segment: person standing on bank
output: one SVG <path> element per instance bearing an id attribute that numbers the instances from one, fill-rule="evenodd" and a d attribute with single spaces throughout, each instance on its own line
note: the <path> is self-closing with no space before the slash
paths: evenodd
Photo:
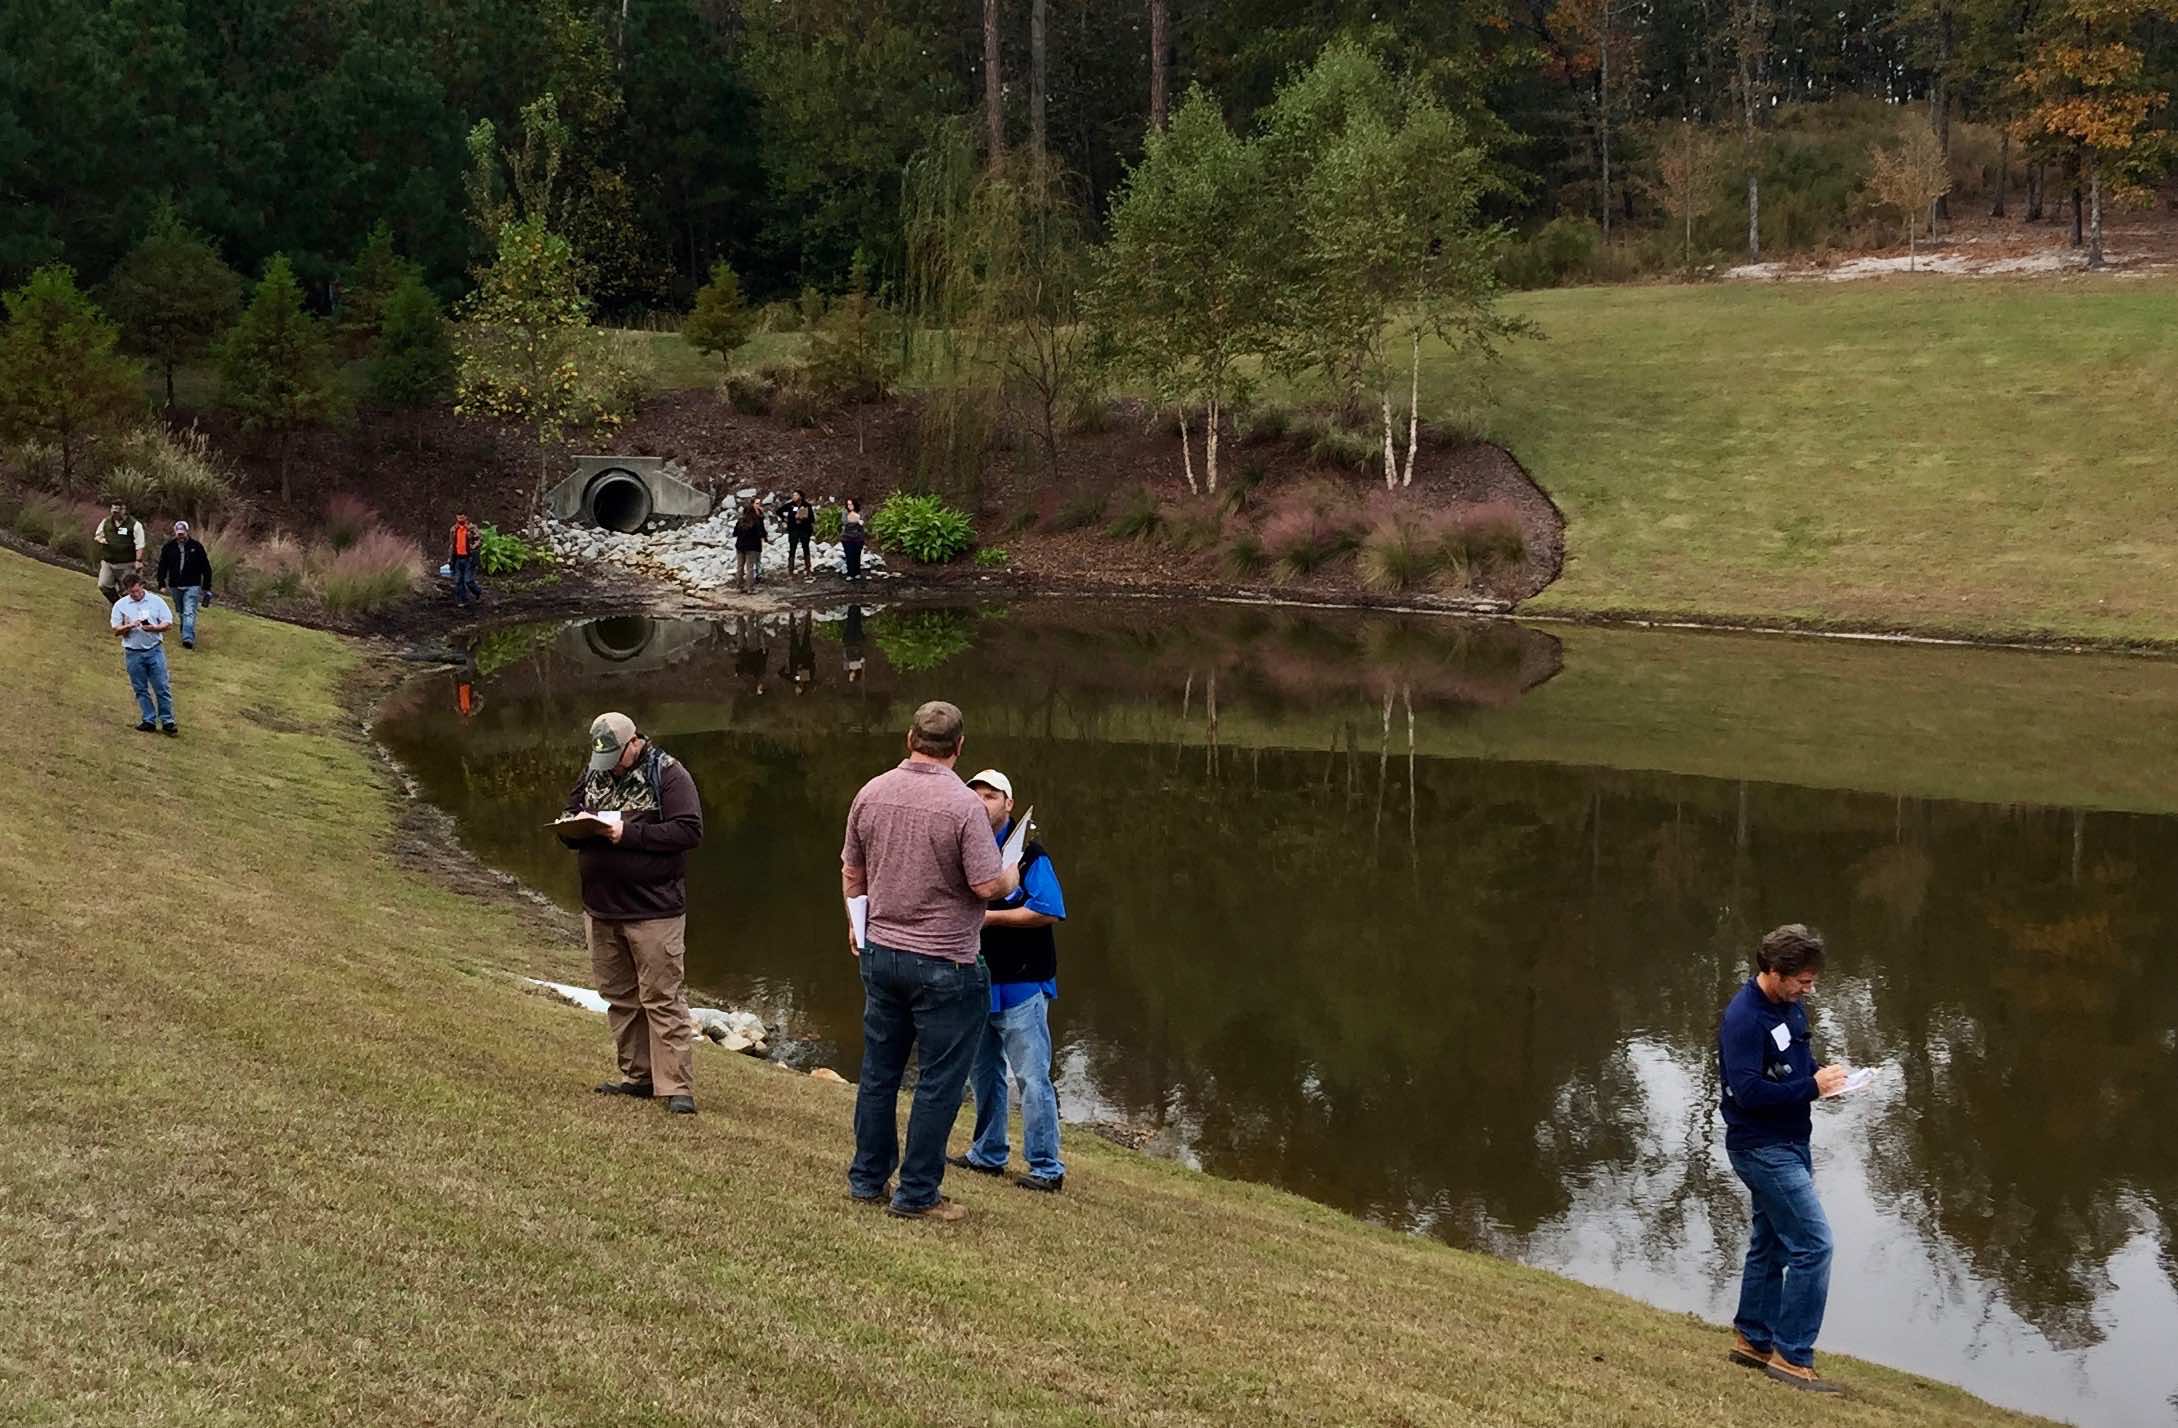
<path id="1" fill-rule="evenodd" d="M 816 521 L 815 511 L 801 490 L 796 490 L 784 514 L 784 522 L 788 541 L 787 576 L 792 577 L 795 567 L 795 551 L 800 550 L 804 579 L 813 579 L 812 544 Z"/>
<path id="2" fill-rule="evenodd" d="M 865 536 L 865 520 L 855 499 L 847 498 L 842 515 L 841 538 L 845 579 L 858 582 L 862 577 L 860 565 Z"/>
<path id="3" fill-rule="evenodd" d="M 184 648 L 193 649 L 197 616 L 200 606 L 210 604 L 212 593 L 212 572 L 208 554 L 202 544 L 193 538 L 188 521 L 178 520 L 173 523 L 173 537 L 162 547 L 157 568 L 157 583 L 162 592 L 171 591 L 179 602 L 181 640 Z"/>
<path id="4" fill-rule="evenodd" d="M 169 736 L 178 736 L 163 645 L 163 633 L 172 627 L 173 614 L 163 599 L 145 589 L 141 572 L 132 569 L 123 576 L 123 594 L 110 609 L 110 625 L 123 647 L 125 666 L 140 714 L 137 731 L 147 733 L 160 729 Z"/>
<path id="5" fill-rule="evenodd" d="M 982 802 L 954 772 L 964 742 L 962 714 L 950 703 L 930 701 L 917 709 L 907 734 L 907 759 L 864 785 L 850 806 L 841 855 L 843 896 L 847 901 L 850 941 L 865 989 L 864 1054 L 854 1113 L 855 1154 L 847 1174 L 851 1197 L 904 1218 L 956 1221 L 966 1212 L 941 1194 L 948 1137 L 988 1012 L 989 987 L 979 956 L 985 904 L 1018 888 L 1018 870 L 1003 867 Z M 919 1072 L 902 1156 L 897 1123 L 897 1098 L 911 1052 L 918 1057 Z M 855 934 L 855 900 L 867 896 L 867 925 L 859 939 Z M 898 1168 L 899 1188 L 888 1197 L 888 1178 Z"/>
<path id="6" fill-rule="evenodd" d="M 140 574 L 146 547 L 146 535 L 143 525 L 129 514 L 126 501 L 116 500 L 111 503 L 108 515 L 94 529 L 93 537 L 100 559 L 98 586 L 111 605 L 120 598 L 125 589 L 125 577 L 132 572 Z"/>
<path id="7" fill-rule="evenodd" d="M 471 524 L 465 512 L 457 512 L 456 520 L 449 533 L 449 563 L 457 606 L 464 606 L 481 599 L 481 591 L 476 578 L 479 555 L 480 534 Z"/>
<path id="8" fill-rule="evenodd" d="M 642 736 L 627 715 L 611 712 L 599 715 L 590 726 L 590 763 L 566 801 L 565 812 L 617 812 L 622 816 L 604 836 L 561 839 L 578 853 L 585 930 L 600 994 L 606 1000 L 621 1078 L 596 1085 L 597 1093 L 644 1099 L 659 1097 L 670 1114 L 694 1114 L 691 1025 L 685 995 L 686 858 L 703 838 L 703 816 L 697 788 L 685 767 Z"/>
<path id="9" fill-rule="evenodd" d="M 1848 1071 L 1837 1064 L 1817 1068 L 1802 1000 L 1817 982 L 1826 949 L 1821 935 L 1800 924 L 1786 924 L 1765 935 L 1756 953 L 1756 974 L 1746 981 L 1724 1011 L 1717 1039 L 1728 1160 L 1752 1196 L 1751 1233 L 1729 1358 L 1807 1391 L 1831 1393 L 1842 1391 L 1813 1368 L 1813 1349 L 1825 1314 L 1833 1239 L 1813 1183 L 1810 1103 L 1843 1090 Z"/>
<path id="10" fill-rule="evenodd" d="M 760 504 L 753 501 L 742 506 L 737 515 L 733 531 L 736 556 L 737 583 L 743 594 L 753 593 L 759 577 L 762 549 L 767 533 Z"/>
<path id="11" fill-rule="evenodd" d="M 1056 1194 L 1064 1188 L 1065 1166 L 1059 1155 L 1060 1136 L 1057 1097 L 1051 1076 L 1052 1048 L 1048 1024 L 1048 1003 L 1057 997 L 1055 925 L 1066 917 L 1062 891 L 1048 854 L 1032 834 L 1023 847 L 1017 891 L 987 905 L 980 942 L 991 985 L 988 1016 L 970 1074 L 970 1087 L 976 1103 L 974 1143 L 968 1153 L 947 1157 L 950 1165 L 993 1176 L 1004 1175 L 1008 1161 L 1009 1074 L 1022 1093 L 1023 1147 L 1029 1172 L 1014 1183 L 1022 1188 Z M 985 769 L 968 780 L 968 787 L 982 799 L 997 844 L 1002 846 L 1013 831 L 1014 796 L 1010 780 L 1000 770 Z"/>

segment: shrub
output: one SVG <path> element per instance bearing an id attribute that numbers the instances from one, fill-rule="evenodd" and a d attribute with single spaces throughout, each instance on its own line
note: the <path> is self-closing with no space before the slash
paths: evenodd
<path id="1" fill-rule="evenodd" d="M 1238 436 L 1244 444 L 1257 444 L 1282 440 L 1293 426 L 1293 412 L 1283 404 L 1265 403 L 1252 408 L 1247 412 L 1239 426 Z"/>
<path id="2" fill-rule="evenodd" d="M 139 471 L 150 486 L 142 505 L 131 508 L 182 515 L 200 524 L 234 505 L 235 484 L 230 470 L 212 452 L 209 436 L 193 424 L 178 431 L 155 425 L 141 427 L 126 435 L 119 444 L 118 462 Z"/>
<path id="3" fill-rule="evenodd" d="M 58 484 L 61 474 L 60 452 L 58 446 L 33 438 L 10 443 L 0 454 L 0 469 L 26 484 L 48 487 Z"/>
<path id="4" fill-rule="evenodd" d="M 757 313 L 757 326 L 760 331 L 774 333 L 791 333 L 800 331 L 803 325 L 800 313 L 795 304 L 781 300 L 765 304 Z"/>
<path id="5" fill-rule="evenodd" d="M 56 537 L 74 517 L 69 504 L 48 495 L 33 493 L 23 500 L 13 519 L 14 528 L 21 537 L 32 544 L 50 547 L 55 545 Z"/>
<path id="6" fill-rule="evenodd" d="M 1268 481 L 1270 473 L 1267 464 L 1260 459 L 1251 457 L 1239 463 L 1236 472 L 1219 496 L 1220 503 L 1226 511 L 1236 513 L 1244 509 L 1253 495 Z"/>
<path id="7" fill-rule="evenodd" d="M 517 573 L 534 565 L 551 564 L 554 554 L 548 546 L 531 542 L 517 534 L 501 532 L 495 525 L 485 524 L 479 528 L 479 562 L 483 573 L 494 576 Z"/>
<path id="8" fill-rule="evenodd" d="M 1249 578 L 1259 576 L 1269 568 L 1271 559 L 1260 533 L 1248 526 L 1239 526 L 1231 534 L 1221 552 L 1221 558 L 1226 568 L 1236 577 Z"/>
<path id="9" fill-rule="evenodd" d="M 1405 591 L 1426 585 L 1439 571 L 1444 561 L 1441 533 L 1417 512 L 1405 510 L 1382 514 L 1362 539 L 1357 560 L 1359 577 L 1365 588 L 1385 592 Z"/>
<path id="10" fill-rule="evenodd" d="M 805 428 L 817 426 L 828 406 L 808 385 L 798 382 L 778 388 L 772 403 L 772 416 L 791 426 Z"/>
<path id="11" fill-rule="evenodd" d="M 974 615 L 969 610 L 945 608 L 902 611 L 885 615 L 874 621 L 874 641 L 896 671 L 916 674 L 937 667 L 972 647 Z"/>
<path id="12" fill-rule="evenodd" d="M 378 514 L 356 496 L 340 492 L 328 502 L 323 524 L 324 541 L 336 553 L 350 547 L 367 532 L 380 524 Z"/>
<path id="13" fill-rule="evenodd" d="M 1056 532 L 1067 532 L 1087 529 L 1100 523 L 1104 518 L 1109 499 L 1108 493 L 1100 490 L 1083 492 L 1062 504 L 1054 514 L 1049 523 L 1049 529 Z"/>
<path id="14" fill-rule="evenodd" d="M 1553 287 L 1588 280 L 1602 241 L 1601 228 L 1590 218 L 1568 215 L 1555 218 L 1534 234 L 1525 238 L 1516 238 L 1505 246 L 1498 260 L 1499 279 L 1509 287 L 1528 289 Z"/>
<path id="15" fill-rule="evenodd" d="M 1439 547 L 1444 558 L 1460 567 L 1486 569 L 1499 564 L 1518 564 L 1526 555 L 1526 537 L 1517 509 L 1505 501 L 1489 501 L 1460 510 L 1447 519 Z"/>
<path id="16" fill-rule="evenodd" d="M 720 381 L 718 391 L 719 399 L 737 413 L 754 416 L 767 414 L 771 411 L 778 388 L 776 383 L 762 372 L 746 368 L 736 368 L 728 370 Z"/>
<path id="17" fill-rule="evenodd" d="M 52 550 L 66 558 L 88 564 L 99 559 L 99 551 L 93 537 L 95 528 L 107 513 L 104 507 L 90 502 L 59 502 L 59 514 L 51 536 L 47 543 Z M 146 538 L 150 543 L 152 539 L 147 525 Z"/>
<path id="18" fill-rule="evenodd" d="M 895 492 L 889 495 L 869 519 L 870 532 L 885 551 L 899 553 L 926 564 L 946 563 L 958 558 L 974 546 L 974 529 L 967 514 L 947 504 L 936 495 Z"/>
<path id="19" fill-rule="evenodd" d="M 1060 418 L 1060 426 L 1067 435 L 1080 435 L 1100 433 L 1110 429 L 1113 422 L 1113 407 L 1107 396 L 1101 391 L 1076 390 L 1065 398 Z"/>
<path id="20" fill-rule="evenodd" d="M 354 544 L 319 564 L 313 572 L 313 592 L 328 611 L 346 614 L 374 614 L 411 595 L 424 577 L 424 557 L 415 542 L 377 527 L 364 533 Z"/>
<path id="21" fill-rule="evenodd" d="M 633 416 L 641 404 L 659 385 L 659 367 L 655 349 L 647 334 L 614 329 L 597 329 L 590 334 L 583 353 L 578 357 L 577 378 L 571 398 L 573 426 L 614 428 Z"/>
<path id="22" fill-rule="evenodd" d="M 1117 539 L 1148 539 L 1157 536 L 1163 528 L 1164 513 L 1156 496 L 1147 486 L 1138 486 L 1124 496 L 1118 512 L 1105 528 L 1106 534 Z"/>
<path id="23" fill-rule="evenodd" d="M 1305 577 L 1354 549 L 1358 542 L 1359 514 L 1348 494 L 1325 482 L 1313 482 L 1281 493 L 1261 529 L 1264 549 L 1281 574 L 1289 578 Z"/>
<path id="24" fill-rule="evenodd" d="M 26 501 L 24 494 L 10 487 L 0 485 L 0 525 L 14 530 L 20 512 Z"/>
<path id="25" fill-rule="evenodd" d="M 815 539 L 828 543 L 837 543 L 840 539 L 843 526 L 843 508 L 836 505 L 826 505 L 815 511 Z"/>
<path id="26" fill-rule="evenodd" d="M 889 325 L 874 299 L 859 291 L 841 297 L 813 330 L 810 341 L 809 371 L 813 390 L 834 403 L 856 403 L 880 400 L 891 390 L 898 368 L 898 346 L 888 331 Z"/>
<path id="27" fill-rule="evenodd" d="M 1193 552 L 1211 549 L 1218 545 L 1223 535 L 1223 519 L 1218 509 L 1210 503 L 1197 500 L 1168 503 L 1159 508 L 1159 522 L 1165 543 L 1178 552 Z"/>
<path id="28" fill-rule="evenodd" d="M 1310 446 L 1311 456 L 1316 462 L 1362 473 L 1381 470 L 1383 451 L 1381 434 L 1367 434 L 1328 426 L 1316 435 Z"/>
<path id="29" fill-rule="evenodd" d="M 974 558 L 975 565 L 981 568 L 992 569 L 1005 567 L 1009 562 L 1008 551 L 999 547 L 985 547 L 977 551 Z"/>

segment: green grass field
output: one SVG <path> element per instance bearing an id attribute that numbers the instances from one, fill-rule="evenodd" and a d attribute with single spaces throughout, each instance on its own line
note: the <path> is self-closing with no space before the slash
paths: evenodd
<path id="1" fill-rule="evenodd" d="M 1856 1397 L 1819 1403 L 1724 1363 L 1724 1331 L 1541 1273 L 1365 1226 L 1286 1194 L 1194 1175 L 1077 1135 L 1067 1194 L 1056 1201 L 981 1182 L 955 1187 L 972 1217 L 956 1227 L 901 1224 L 845 1200 L 849 1094 L 736 1056 L 699 1051 L 700 1118 L 684 1122 L 586 1093 L 609 1063 L 598 1021 L 517 988 L 515 970 L 582 977 L 580 952 L 540 914 L 457 892 L 397 857 L 396 802 L 358 739 L 357 650 L 328 635 L 215 610 L 197 652 L 175 652 L 180 741 L 139 736 L 100 601 L 86 579 L 0 553 L 0 664 L 25 716 L 0 791 L 17 816 L 0 822 L 0 988 L 12 1097 L 0 1174 L 0 1396 L 11 1424 L 1595 1424 L 1931 1425 L 2016 1421 L 1952 1389 L 1838 1358 L 1829 1365 Z"/>

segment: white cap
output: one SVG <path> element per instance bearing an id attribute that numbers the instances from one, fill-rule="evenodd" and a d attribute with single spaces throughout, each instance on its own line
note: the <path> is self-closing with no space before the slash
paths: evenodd
<path id="1" fill-rule="evenodd" d="M 986 769 L 965 780 L 970 787 L 979 784 L 986 785 L 1000 792 L 1008 799 L 1012 799 L 1014 795 L 1012 785 L 1006 775 L 994 769 Z"/>

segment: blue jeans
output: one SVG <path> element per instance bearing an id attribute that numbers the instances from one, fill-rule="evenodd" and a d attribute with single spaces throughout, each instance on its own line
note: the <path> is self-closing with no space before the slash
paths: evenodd
<path id="1" fill-rule="evenodd" d="M 1060 1158 L 1058 1101 L 1051 1077 L 1052 1047 L 1048 1025 L 1048 1000 L 1041 992 L 1005 1011 L 988 1014 L 969 1081 L 976 1102 L 975 1139 L 968 1158 L 982 1166 L 1002 1168 L 1008 1163 L 1008 1071 L 1022 1091 L 1024 1154 L 1031 1174 L 1045 1178 L 1062 1178 L 1065 1167 Z"/>
<path id="2" fill-rule="evenodd" d="M 168 672 L 162 646 L 142 650 L 124 649 L 125 666 L 143 721 L 172 725 L 174 721 Z"/>
<path id="3" fill-rule="evenodd" d="M 197 614 L 205 593 L 202 586 L 180 586 L 174 591 L 179 609 L 179 623 L 181 637 L 185 644 L 194 643 Z"/>
<path id="4" fill-rule="evenodd" d="M 480 598 L 481 592 L 476 579 L 477 556 L 452 556 L 450 563 L 457 604 L 465 604 Z"/>
<path id="5" fill-rule="evenodd" d="M 1813 1185 L 1810 1148 L 1805 1142 L 1727 1151 L 1731 1165 L 1752 1196 L 1752 1226 L 1735 1326 L 1754 1349 L 1773 1347 L 1790 1363 L 1809 1367 L 1826 1308 L 1833 1237 Z"/>
<path id="6" fill-rule="evenodd" d="M 851 1190 L 858 1196 L 876 1196 L 897 1165 L 900 1179 L 892 1201 L 898 1209 L 921 1209 L 938 1200 L 944 1171 L 947 1138 L 960 1109 L 965 1082 L 989 1007 L 988 977 L 980 963 L 959 963 L 869 943 L 859 961 L 865 991 L 864 1054 L 854 1113 L 856 1150 L 848 1175 Z M 904 1158 L 900 1152 L 896 1102 L 912 1048 L 918 1057 L 918 1076 L 909 1117 Z"/>

